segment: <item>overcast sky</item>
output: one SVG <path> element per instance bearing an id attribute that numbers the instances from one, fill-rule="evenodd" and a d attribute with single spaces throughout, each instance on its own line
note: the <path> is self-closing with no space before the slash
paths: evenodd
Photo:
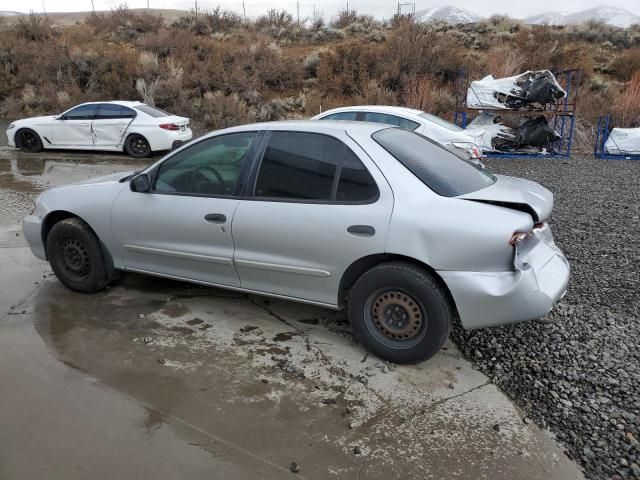
<path id="1" fill-rule="evenodd" d="M 483 16 L 487 16 L 496 13 L 508 14 L 514 17 L 522 17 L 550 11 L 576 11 L 603 5 L 624 8 L 636 14 L 640 14 L 640 0 L 615 0 L 608 3 L 602 0 L 565 0 L 561 2 L 554 0 L 518 1 L 498 0 L 455 0 L 439 2 L 432 2 L 421 0 L 415 0 L 417 10 L 444 5 L 450 5 L 467 9 Z M 27 12 L 31 10 L 41 12 L 45 7 L 48 12 L 63 11 L 82 11 L 91 9 L 91 0 L 0 0 L 0 10 Z M 348 0 L 349 7 L 357 9 L 361 13 L 369 13 L 383 17 L 389 17 L 397 7 L 397 0 Z M 347 5 L 347 0 L 300 0 L 301 16 L 309 15 L 315 5 L 316 11 L 321 12 L 326 16 L 330 16 Z M 295 13 L 297 0 L 245 0 L 247 15 L 257 15 L 269 8 L 285 8 Z M 193 8 L 195 0 L 148 0 L 151 7 L 185 9 Z M 218 5 L 242 12 L 242 0 L 198 0 L 199 8 L 211 8 Z M 107 10 L 121 4 L 124 0 L 93 0 L 97 10 Z M 147 0 L 127 0 L 129 8 L 142 8 L 147 6 Z"/>

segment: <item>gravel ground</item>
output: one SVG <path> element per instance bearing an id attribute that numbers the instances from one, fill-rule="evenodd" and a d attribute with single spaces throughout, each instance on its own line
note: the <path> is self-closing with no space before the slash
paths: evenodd
<path id="1" fill-rule="evenodd" d="M 555 195 L 555 207 L 550 221 L 556 242 L 568 257 L 572 270 L 568 293 L 548 317 L 553 323 L 545 325 L 534 322 L 470 332 L 455 330 L 454 339 L 466 355 L 523 409 L 538 424 L 551 430 L 566 447 L 566 453 L 581 464 L 588 478 L 640 478 L 640 277 L 638 273 L 640 269 L 640 161 L 597 161 L 590 158 L 575 158 L 570 161 L 556 160 L 494 160 L 486 162 L 491 171 L 532 179 L 551 189 Z"/>

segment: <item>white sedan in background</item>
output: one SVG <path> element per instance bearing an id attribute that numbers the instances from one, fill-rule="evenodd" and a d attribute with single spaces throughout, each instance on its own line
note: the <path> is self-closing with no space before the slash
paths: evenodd
<path id="1" fill-rule="evenodd" d="M 149 156 L 152 152 L 170 150 L 192 138 L 192 132 L 189 126 L 189 119 L 173 115 L 155 107 L 140 102 L 130 101 L 112 101 L 108 102 L 88 102 L 74 107 L 59 115 L 26 118 L 11 123 L 7 129 L 8 145 L 19 148 L 25 152 L 36 152 L 46 149 L 71 149 L 117 151 L 123 151 L 132 157 L 141 158 Z"/>
<path id="2" fill-rule="evenodd" d="M 397 126 L 414 131 L 446 147 L 464 151 L 470 160 L 479 163 L 482 156 L 481 141 L 482 136 L 471 135 L 463 129 L 454 124 L 432 114 L 420 110 L 403 107 L 389 106 L 354 106 L 331 109 L 311 118 L 311 120 L 340 120 L 373 122 Z"/>

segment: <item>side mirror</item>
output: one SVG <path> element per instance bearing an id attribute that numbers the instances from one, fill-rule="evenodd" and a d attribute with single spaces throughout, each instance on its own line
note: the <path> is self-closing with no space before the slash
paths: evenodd
<path id="1" fill-rule="evenodd" d="M 150 187 L 150 179 L 149 175 L 145 173 L 141 173 L 133 178 L 130 182 L 130 187 L 131 191 L 136 192 L 148 192 Z"/>
<path id="2" fill-rule="evenodd" d="M 57 116 L 56 115 L 55 120 L 65 120 L 65 116 L 62 114 L 61 114 Z"/>

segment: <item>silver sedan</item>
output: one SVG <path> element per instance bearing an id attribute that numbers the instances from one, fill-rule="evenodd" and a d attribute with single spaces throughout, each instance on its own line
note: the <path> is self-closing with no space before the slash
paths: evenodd
<path id="1" fill-rule="evenodd" d="M 211 133 L 171 153 L 143 171 L 110 176 L 48 190 L 37 199 L 35 209 L 22 223 L 25 235 L 36 257 L 48 260 L 61 283 L 79 292 L 96 292 L 118 278 L 120 271 L 129 271 L 315 304 L 334 309 L 346 307 L 356 338 L 375 355 L 394 362 L 418 362 L 433 356 L 446 340 L 453 320 L 458 316 L 465 328 L 472 329 L 539 318 L 548 313 L 556 300 L 565 293 L 569 277 L 569 263 L 554 243 L 547 221 L 552 209 L 553 196 L 547 189 L 531 181 L 490 174 L 417 133 L 379 124 L 328 121 L 318 122 L 299 121 L 245 125 Z"/>

